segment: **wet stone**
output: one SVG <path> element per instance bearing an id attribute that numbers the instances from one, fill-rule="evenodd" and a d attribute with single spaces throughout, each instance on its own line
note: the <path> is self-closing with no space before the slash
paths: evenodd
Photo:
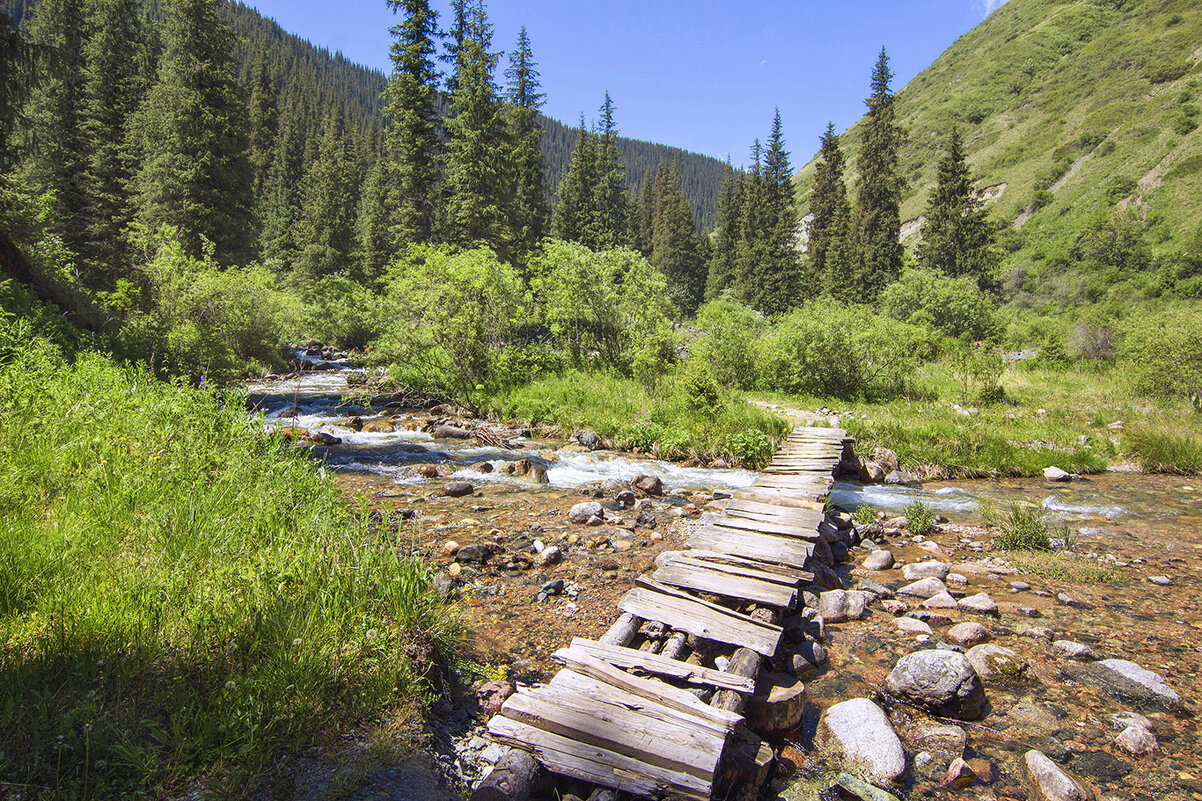
<path id="1" fill-rule="evenodd" d="M 941 580 L 945 579 L 950 571 L 950 567 L 942 562 L 934 561 L 929 561 L 913 564 L 904 565 L 902 569 L 904 580 L 913 582 L 920 579 L 933 578 Z"/>
<path id="2" fill-rule="evenodd" d="M 906 595 L 926 599 L 941 593 L 947 593 L 947 588 L 939 578 L 929 577 L 918 580 L 905 586 L 898 590 L 898 595 Z"/>
<path id="3" fill-rule="evenodd" d="M 1141 756 L 1155 750 L 1158 744 L 1155 735 L 1147 728 L 1136 725 L 1130 725 L 1115 738 L 1115 744 L 1124 751 L 1135 756 Z"/>
<path id="4" fill-rule="evenodd" d="M 862 579 L 855 585 L 855 589 L 861 591 L 866 592 L 878 597 L 887 599 L 893 597 L 893 591 L 886 586 L 878 582 L 868 579 Z"/>
<path id="5" fill-rule="evenodd" d="M 996 615 L 998 612 L 998 606 L 987 593 L 979 593 L 964 598 L 959 601 L 960 608 L 964 610 L 986 615 Z"/>
<path id="6" fill-rule="evenodd" d="M 922 607 L 929 609 L 956 609 L 959 605 L 957 601 L 948 593 L 945 592 L 934 595 L 922 602 Z"/>
<path id="7" fill-rule="evenodd" d="M 878 549 L 869 554 L 861 563 L 864 568 L 868 570 L 879 571 L 886 570 L 892 567 L 894 563 L 894 557 L 890 551 L 882 549 Z"/>
<path id="8" fill-rule="evenodd" d="M 833 705 L 824 712 L 819 723 L 815 741 L 819 748 L 842 760 L 850 771 L 861 772 L 878 781 L 891 782 L 900 779 L 906 768 L 905 755 L 901 743 L 882 709 L 867 698 L 856 698 Z"/>
<path id="9" fill-rule="evenodd" d="M 604 519 L 604 510 L 600 503 L 595 502 L 585 502 L 574 505 L 569 512 L 569 521 L 576 524 L 587 523 L 594 517 Z"/>
<path id="10" fill-rule="evenodd" d="M 904 615 L 909 609 L 909 605 L 903 601 L 892 599 L 887 599 L 881 602 L 882 608 L 889 613 L 896 616 Z"/>
<path id="11" fill-rule="evenodd" d="M 1024 758 L 1024 766 L 1035 797 L 1041 801 L 1093 801 L 1093 793 L 1050 759 L 1047 755 L 1039 751 L 1033 750 L 1027 752 Z"/>
<path id="12" fill-rule="evenodd" d="M 967 647 L 975 646 L 985 642 L 990 638 L 989 632 L 982 624 L 974 622 L 963 622 L 953 626 L 943 634 L 946 639 L 957 644 Z"/>
<path id="13" fill-rule="evenodd" d="M 1056 655 L 1061 657 L 1083 661 L 1094 660 L 1096 656 L 1093 650 L 1087 645 L 1069 640 L 1058 640 L 1053 642 L 1053 650 Z"/>
<path id="14" fill-rule="evenodd" d="M 1066 665 L 1063 669 L 1065 674 L 1076 680 L 1096 685 L 1104 691 L 1118 698 L 1128 700 L 1141 707 L 1156 707 L 1172 712 L 1184 712 L 1184 705 L 1179 696 L 1164 680 L 1160 675 L 1128 660 L 1116 659 L 1107 659 L 1101 661 L 1076 665 Z"/>
<path id="15" fill-rule="evenodd" d="M 932 635 L 933 632 L 929 624 L 923 621 L 908 617 L 896 617 L 893 622 L 896 629 L 904 634 L 925 635 Z"/>
<path id="16" fill-rule="evenodd" d="M 885 689 L 893 695 L 927 709 L 937 715 L 966 720 L 978 719 L 984 713 L 987 701 L 983 685 L 972 665 L 965 656 L 954 652 L 938 650 L 917 651 L 901 658 L 885 680 Z"/>
<path id="17" fill-rule="evenodd" d="M 992 643 L 976 645 L 967 652 L 966 657 L 983 681 L 1013 681 L 1022 677 L 1029 667 L 1028 663 L 1012 650 Z"/>
<path id="18" fill-rule="evenodd" d="M 967 744 L 967 734 L 964 729 L 958 726 L 929 724 L 920 728 L 916 733 L 914 743 L 915 747 L 928 751 L 935 751 L 953 757 L 959 757 L 963 755 Z"/>

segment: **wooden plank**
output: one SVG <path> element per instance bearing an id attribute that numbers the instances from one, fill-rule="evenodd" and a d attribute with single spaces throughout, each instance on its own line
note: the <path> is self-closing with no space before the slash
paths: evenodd
<path id="1" fill-rule="evenodd" d="M 742 499 L 733 498 L 727 501 L 723 511 L 728 515 L 733 514 L 746 517 L 762 516 L 767 517 L 778 517 L 799 522 L 812 520 L 815 527 L 819 524 L 824 517 L 820 514 L 815 514 L 813 511 Z"/>
<path id="2" fill-rule="evenodd" d="M 708 801 L 713 783 L 682 772 L 670 770 L 530 726 L 498 714 L 489 721 L 488 728 L 493 737 L 501 742 L 531 751 L 551 772 L 641 796 L 658 796 L 670 791 L 698 801 Z"/>
<path id="3" fill-rule="evenodd" d="M 628 673 L 592 655 L 583 649 L 569 648 L 559 650 L 552 656 L 572 670 L 560 672 L 565 675 L 577 674 L 595 681 L 598 691 L 612 695 L 613 688 L 617 688 L 629 694 L 663 706 L 683 714 L 688 725 L 704 725 L 717 731 L 728 732 L 743 720 L 742 716 L 723 711 L 716 711 L 693 694 L 661 681 L 639 677 Z M 583 688 L 579 682 L 574 679 L 568 681 L 578 688 Z"/>
<path id="4" fill-rule="evenodd" d="M 741 500 L 748 500 L 779 505 L 799 509 L 822 510 L 824 503 L 821 497 L 809 493 L 799 494 L 784 494 L 778 491 L 766 489 L 760 490 L 750 488 L 734 492 L 734 498 Z"/>
<path id="5" fill-rule="evenodd" d="M 754 681 L 709 668 L 629 648 L 608 645 L 580 638 L 574 638 L 571 643 L 571 649 L 585 652 L 616 667 L 628 670 L 640 670 L 663 677 L 695 684 L 748 693 L 754 692 Z"/>
<path id="6" fill-rule="evenodd" d="M 813 581 L 813 573 L 790 566 L 766 562 L 728 553 L 723 553 L 696 548 L 686 551 L 688 558 L 704 561 L 708 563 L 743 566 L 778 576 L 782 582 L 792 583 L 808 583 Z"/>
<path id="7" fill-rule="evenodd" d="M 814 545 L 806 540 L 745 532 L 737 533 L 710 527 L 696 530 L 688 541 L 691 546 L 721 553 L 728 553 L 800 568 L 804 568 L 806 560 L 813 552 Z"/>
<path id="8" fill-rule="evenodd" d="M 717 769 L 725 743 L 725 737 L 718 737 L 706 729 L 678 721 L 666 721 L 657 716 L 602 701 L 591 695 L 568 689 L 558 689 L 548 685 L 537 690 L 521 691 L 510 696 L 502 707 L 502 716 L 584 743 L 616 752 L 643 762 L 711 781 Z"/>
<path id="9" fill-rule="evenodd" d="M 661 584 L 720 595 L 731 598 L 765 604 L 782 608 L 791 608 L 796 598 L 796 589 L 776 583 L 713 569 L 703 564 L 688 564 L 673 559 L 660 567 L 653 575 L 654 580 Z"/>
<path id="10" fill-rule="evenodd" d="M 719 516 L 708 522 L 712 525 L 724 528 L 734 529 L 806 539 L 815 539 L 819 536 L 817 530 L 817 525 L 809 528 L 791 524 L 753 520 L 731 516 Z"/>
<path id="11" fill-rule="evenodd" d="M 621 609 L 649 620 L 657 621 L 697 636 L 751 649 L 768 656 L 775 653 L 782 630 L 776 626 L 768 626 L 745 616 L 679 593 L 671 593 L 636 587 L 628 592 L 618 604 Z"/>
<path id="12" fill-rule="evenodd" d="M 765 570 L 763 565 L 755 564 L 732 564 L 719 561 L 692 557 L 693 551 L 687 551 L 684 555 L 673 558 L 665 564 L 677 564 L 702 568 L 773 583 L 790 588 L 796 587 L 802 582 L 803 578 L 800 571 L 789 571 L 785 572 Z"/>

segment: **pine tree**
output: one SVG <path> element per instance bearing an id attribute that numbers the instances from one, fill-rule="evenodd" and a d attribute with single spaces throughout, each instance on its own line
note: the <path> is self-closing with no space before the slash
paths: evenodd
<path id="1" fill-rule="evenodd" d="M 693 314 L 701 303 L 705 287 L 705 268 L 699 256 L 694 217 L 682 187 L 678 160 L 674 159 L 671 163 L 661 165 L 656 174 L 656 188 L 653 215 L 651 263 L 668 278 L 669 291 L 684 314 Z"/>
<path id="2" fill-rule="evenodd" d="M 866 102 L 868 109 L 865 119 L 864 134 L 857 160 L 859 176 L 857 184 L 855 220 L 859 253 L 859 266 L 856 284 L 861 301 L 875 301 L 881 291 L 899 276 L 902 264 L 902 247 L 900 241 L 900 199 L 902 184 L 899 169 L 899 152 L 903 135 L 895 120 L 895 110 L 889 84 L 891 78 L 886 51 L 882 48 L 871 79 L 871 93 Z"/>
<path id="3" fill-rule="evenodd" d="M 471 17 L 459 57 L 459 68 L 447 131 L 446 169 L 445 173 L 446 203 L 445 235 L 449 241 L 463 245 L 487 244 L 505 259 L 509 254 L 505 222 L 504 171 L 508 154 L 505 123 L 493 76 L 498 56 L 488 51 L 491 40 L 491 30 L 482 5 L 478 2 L 471 7 Z"/>
<path id="4" fill-rule="evenodd" d="M 597 182 L 597 155 L 593 137 L 586 129 L 582 118 L 569 170 L 560 185 L 558 195 L 552 218 L 552 233 L 556 238 L 577 242 L 591 248 L 597 248 L 595 229 L 596 218 L 593 189 Z"/>
<path id="5" fill-rule="evenodd" d="M 765 314 L 780 314 L 790 309 L 799 301 L 802 290 L 802 280 L 799 254 L 796 244 L 796 229 L 797 219 L 791 166 L 783 135 L 780 113 L 778 108 L 775 113 L 764 161 L 765 210 L 767 218 L 762 236 L 766 239 L 766 259 L 760 262 L 760 270 L 755 288 L 753 305 Z"/>
<path id="6" fill-rule="evenodd" d="M 35 51 L 32 45 L 26 41 L 7 14 L 0 9 L 0 174 L 11 168 L 16 159 L 16 150 L 13 135 L 19 113 L 34 85 L 36 74 Z"/>
<path id="7" fill-rule="evenodd" d="M 446 79 L 447 95 L 453 95 L 456 91 L 458 79 L 463 65 L 463 58 L 470 35 L 471 18 L 473 10 L 469 5 L 469 0 L 451 0 L 451 28 L 441 33 L 444 43 L 444 53 L 437 58 L 450 66 L 450 73 Z M 475 0 L 478 4 L 481 0 Z"/>
<path id="8" fill-rule="evenodd" d="M 614 104 L 607 90 L 601 109 L 601 117 L 597 140 L 597 178 L 593 193 L 596 218 L 596 241 L 593 248 L 604 249 L 620 246 L 625 240 L 626 205 L 625 167 L 617 145 L 618 132 L 614 118 Z"/>
<path id="9" fill-rule="evenodd" d="M 248 118 L 248 159 L 252 172 L 252 197 L 256 205 L 260 203 L 265 191 L 272 160 L 279 119 L 276 92 L 267 64 L 266 53 L 260 50 L 250 69 L 250 88 Z"/>
<path id="10" fill-rule="evenodd" d="M 280 268 L 290 266 L 296 261 L 299 249 L 295 238 L 300 210 L 299 190 L 304 170 L 303 160 L 304 138 L 303 125 L 299 108 L 294 106 L 282 117 L 262 195 L 258 200 L 260 210 L 257 216 L 261 228 L 259 238 L 259 258 Z"/>
<path id="11" fill-rule="evenodd" d="M 834 210 L 828 230 L 826 251 L 820 287 L 823 293 L 843 303 L 857 303 L 863 300 L 857 284 L 860 262 L 852 211 L 845 198 Z"/>
<path id="12" fill-rule="evenodd" d="M 94 0 L 91 7 L 90 34 L 84 48 L 84 76 L 81 136 L 87 150 L 88 164 L 83 187 L 87 214 L 83 238 L 80 242 L 81 255 L 93 266 L 94 286 L 110 287 L 119 275 L 124 230 L 131 220 L 127 194 L 132 162 L 127 136 L 128 124 L 138 106 L 141 77 L 137 63 L 140 40 L 140 18 L 137 0 Z"/>
<path id="13" fill-rule="evenodd" d="M 769 221 L 766 211 L 766 189 L 763 165 L 763 154 L 761 142 L 758 138 L 754 141 L 751 153 L 752 168 L 739 186 L 739 225 L 736 252 L 736 267 L 731 284 L 734 296 L 742 302 L 754 306 L 759 296 L 758 283 L 763 264 L 767 256 L 767 238 L 763 235 Z"/>
<path id="14" fill-rule="evenodd" d="M 434 40 L 437 30 L 437 14 L 430 8 L 428 0 L 386 0 L 390 9 L 404 11 L 404 19 L 390 29 L 394 40 L 389 50 L 393 68 L 385 94 L 391 191 L 388 200 L 393 213 L 393 239 L 398 242 L 430 242 L 435 232 L 440 174 L 440 147 L 437 102 L 438 75 L 434 65 Z"/>
<path id="15" fill-rule="evenodd" d="M 836 227 L 836 222 L 842 217 L 846 222 L 849 212 L 849 204 L 844 177 L 844 159 L 833 123 L 829 123 L 821 139 L 821 146 L 810 201 L 811 220 L 809 224 L 808 253 L 809 267 L 808 276 L 811 288 L 827 288 L 827 256 Z"/>
<path id="16" fill-rule="evenodd" d="M 922 230 L 922 240 L 917 251 L 918 260 L 926 267 L 937 269 L 952 277 L 966 276 L 975 277 L 982 286 L 989 284 L 990 274 L 997 261 L 997 255 L 993 249 L 993 233 L 984 209 L 973 192 L 971 178 L 966 164 L 962 138 L 958 128 L 954 124 L 948 135 L 943 155 L 938 165 L 936 186 L 929 202 Z"/>
<path id="17" fill-rule="evenodd" d="M 26 165 L 29 183 L 38 192 L 53 191 L 56 201 L 53 228 L 76 254 L 86 247 L 87 212 L 86 177 L 88 154 L 82 130 L 85 74 L 83 58 L 86 30 L 84 0 L 44 0 L 36 5 L 29 31 L 34 46 L 46 54 L 39 79 L 31 95 L 26 113 L 31 134 L 28 146 L 30 158 Z"/>
<path id="18" fill-rule="evenodd" d="M 627 201 L 627 246 L 640 253 L 646 258 L 650 259 L 652 251 L 652 195 L 654 191 L 655 173 L 644 175 L 643 181 L 639 187 L 632 186 L 629 191 Z"/>
<path id="19" fill-rule="evenodd" d="M 249 256 L 249 170 L 246 158 L 246 106 L 236 81 L 232 34 L 220 17 L 220 0 L 176 0 L 167 7 L 163 54 L 159 62 L 158 78 L 137 113 L 134 126 L 143 164 L 134 180 L 136 217 L 152 231 L 164 223 L 177 227 L 184 245 L 194 253 L 200 252 L 202 236 L 212 242 L 220 259 L 236 261 Z"/>
<path id="20" fill-rule="evenodd" d="M 524 25 L 519 32 L 516 48 L 509 58 L 509 65 L 506 70 L 509 132 L 511 152 L 507 160 L 510 196 L 507 205 L 508 227 L 514 253 L 519 255 L 531 252 L 546 233 L 548 222 L 548 209 L 542 150 L 543 130 L 538 121 L 538 111 L 545 97 L 540 91 L 539 76 L 527 32 Z"/>
<path id="21" fill-rule="evenodd" d="M 355 228 L 355 261 L 357 265 L 356 279 L 370 284 L 381 276 L 390 256 L 390 242 L 388 228 L 386 203 L 387 195 L 384 160 L 378 154 L 367 170 L 360 196 Z"/>
<path id="22" fill-rule="evenodd" d="M 719 221 L 712 239 L 712 248 L 708 265 L 708 273 L 705 292 L 705 298 L 710 301 L 717 298 L 734 283 L 737 266 L 739 234 L 739 182 L 738 177 L 728 160 L 719 195 Z"/>
<path id="23" fill-rule="evenodd" d="M 331 109 L 316 160 L 308 167 L 303 186 L 303 199 L 296 240 L 300 250 L 298 266 L 311 277 L 322 277 L 346 269 L 354 243 L 355 218 L 358 204 L 357 190 L 359 184 L 354 167 L 355 158 L 345 128 L 344 116 L 341 109 Z"/>

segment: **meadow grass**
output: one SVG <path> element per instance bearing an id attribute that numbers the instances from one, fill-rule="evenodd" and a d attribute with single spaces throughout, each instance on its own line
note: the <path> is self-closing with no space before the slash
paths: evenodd
<path id="1" fill-rule="evenodd" d="M 566 434 L 587 426 L 620 448 L 672 459 L 695 457 L 705 460 L 721 459 L 755 468 L 766 463 L 790 428 L 784 420 L 724 390 L 713 388 L 699 394 L 685 376 L 670 375 L 651 387 L 637 381 L 600 373 L 569 372 L 526 384 L 499 395 L 488 403 L 491 414 L 557 426 Z"/>
<path id="2" fill-rule="evenodd" d="M 1185 433 L 1152 430 L 1144 428 L 1136 428 L 1126 435 L 1129 452 L 1139 463 L 1142 469 L 1148 472 L 1188 475 L 1202 474 L 1202 438 Z M 1202 426 L 1202 416 L 1197 420 Z"/>
<path id="3" fill-rule="evenodd" d="M 157 380 L 148 372 L 87 352 L 68 365 L 52 348 L 35 340 L 32 346 L 0 348 L 0 548 L 6 556 L 0 563 L 0 782 L 45 798 L 150 798 L 196 786 L 221 795 L 244 797 L 276 769 L 281 756 L 350 725 L 413 709 L 457 644 L 459 631 L 453 610 L 431 590 L 429 569 L 406 553 L 407 533 L 351 507 L 323 471 L 246 416 L 241 397 Z"/>

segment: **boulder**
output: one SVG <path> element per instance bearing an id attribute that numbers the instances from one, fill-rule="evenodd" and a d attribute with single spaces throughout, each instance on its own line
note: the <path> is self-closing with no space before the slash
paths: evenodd
<path id="1" fill-rule="evenodd" d="M 1093 801 L 1094 797 L 1092 791 L 1074 778 L 1040 751 L 1030 750 L 1025 754 L 1024 765 L 1034 798 L 1038 801 Z"/>
<path id="2" fill-rule="evenodd" d="M 575 434 L 575 439 L 584 447 L 591 451 L 599 450 L 604 448 L 604 444 L 600 436 L 590 429 L 582 429 Z"/>
<path id="3" fill-rule="evenodd" d="M 1082 661 L 1091 661 L 1097 658 L 1094 652 L 1088 645 L 1069 640 L 1058 640 L 1053 642 L 1052 646 L 1055 654 L 1062 657 Z"/>
<path id="4" fill-rule="evenodd" d="M 568 515 L 570 523 L 581 524 L 588 523 L 593 517 L 604 518 L 604 509 L 600 503 L 594 501 L 578 503 L 571 508 Z"/>
<path id="5" fill-rule="evenodd" d="M 824 592 L 819 595 L 818 613 L 829 623 L 841 622 L 851 619 L 861 619 L 865 614 L 867 605 L 872 598 L 868 593 L 854 590 L 850 591 L 838 589 Z"/>
<path id="6" fill-rule="evenodd" d="M 845 772 L 840 772 L 837 777 L 834 784 L 828 789 L 835 794 L 830 797 L 841 798 L 849 797 L 863 801 L 899 801 L 898 797 L 876 786 Z M 822 799 L 829 796 L 821 795 Z"/>
<path id="7" fill-rule="evenodd" d="M 386 418 L 378 418 L 361 425 L 361 430 L 368 433 L 391 433 L 395 432 L 396 428 L 395 424 L 390 420 Z"/>
<path id="8" fill-rule="evenodd" d="M 806 569 L 810 571 L 814 574 L 814 584 L 824 589 L 841 589 L 844 587 L 842 579 L 839 576 L 832 568 L 816 560 L 811 559 L 807 560 Z"/>
<path id="9" fill-rule="evenodd" d="M 922 635 L 932 635 L 933 631 L 928 623 L 914 618 L 904 616 L 895 618 L 893 622 L 896 629 L 900 632 L 905 634 Z"/>
<path id="10" fill-rule="evenodd" d="M 964 655 L 947 650 L 923 650 L 902 657 L 886 679 L 884 688 L 890 694 L 924 708 L 937 715 L 965 720 L 978 719 L 985 712 L 987 701 L 983 685 L 972 665 Z"/>
<path id="11" fill-rule="evenodd" d="M 835 563 L 835 557 L 831 545 L 820 537 L 813 541 L 814 548 L 813 552 L 807 561 L 813 561 L 823 565 L 833 567 Z"/>
<path id="12" fill-rule="evenodd" d="M 960 599 L 959 603 L 960 608 L 964 610 L 986 615 L 998 615 L 998 606 L 987 593 L 979 593 Z"/>
<path id="13" fill-rule="evenodd" d="M 958 603 L 948 592 L 943 592 L 932 596 L 922 602 L 922 606 L 927 609 L 954 609 L 958 608 Z"/>
<path id="14" fill-rule="evenodd" d="M 862 464 L 859 471 L 859 478 L 862 483 L 871 484 L 883 483 L 886 472 L 881 465 L 873 461 L 867 461 Z"/>
<path id="15" fill-rule="evenodd" d="M 950 642 L 970 648 L 985 642 L 990 638 L 988 630 L 981 623 L 971 622 L 964 622 L 954 625 L 944 633 L 944 637 Z"/>
<path id="16" fill-rule="evenodd" d="M 879 465 L 888 473 L 900 470 L 900 464 L 899 459 L 896 453 L 889 449 L 881 447 L 876 447 L 871 456 L 871 460 Z"/>
<path id="17" fill-rule="evenodd" d="M 562 551 L 557 545 L 544 548 L 539 554 L 538 559 L 540 565 L 546 567 L 553 566 L 562 561 L 563 555 Z"/>
<path id="18" fill-rule="evenodd" d="M 892 782 L 900 780 L 906 769 L 905 755 L 901 743 L 883 710 L 867 698 L 856 698 L 833 705 L 824 712 L 820 720 L 815 738 L 815 745 L 842 762 L 850 771 L 881 782 Z"/>
<path id="19" fill-rule="evenodd" d="M 1076 680 L 1096 685 L 1105 692 L 1121 699 L 1129 700 L 1141 708 L 1157 707 L 1170 712 L 1182 712 L 1186 709 L 1179 696 L 1164 680 L 1160 675 L 1128 660 L 1116 659 L 1108 659 L 1100 661 L 1076 665 L 1068 665 L 1063 668 L 1065 674 Z"/>
<path id="20" fill-rule="evenodd" d="M 485 683 L 476 689 L 474 695 L 483 717 L 491 717 L 499 712 L 503 704 L 515 691 L 514 685 L 507 681 L 496 680 Z"/>
<path id="21" fill-rule="evenodd" d="M 928 561 L 904 565 L 902 569 L 904 580 L 913 582 L 921 579 L 933 577 L 942 581 L 949 575 L 950 568 L 947 564 L 937 561 Z"/>
<path id="22" fill-rule="evenodd" d="M 992 643 L 975 645 L 967 651 L 966 657 L 983 681 L 1009 681 L 1021 678 L 1029 667 L 1028 663 L 1012 650 Z"/>
<path id="23" fill-rule="evenodd" d="M 1157 748 L 1157 739 L 1150 729 L 1133 723 L 1125 729 L 1116 737 L 1115 744 L 1124 751 L 1135 756 L 1141 756 L 1151 752 Z"/>
<path id="24" fill-rule="evenodd" d="M 459 548 L 456 553 L 455 558 L 457 562 L 468 563 L 486 564 L 493 555 L 493 550 L 491 546 L 487 544 L 474 544 Z"/>
<path id="25" fill-rule="evenodd" d="M 443 491 L 445 496 L 457 498 L 471 495 L 475 490 L 474 486 L 469 482 L 463 481 L 454 481 L 446 484 Z"/>
<path id="26" fill-rule="evenodd" d="M 856 584 L 854 589 L 868 593 L 878 598 L 892 598 L 894 594 L 892 590 L 880 583 L 869 579 L 862 579 Z"/>
<path id="27" fill-rule="evenodd" d="M 416 474 L 425 478 L 437 478 L 439 474 L 437 466 L 433 464 L 423 464 L 416 467 L 415 472 Z"/>
<path id="28" fill-rule="evenodd" d="M 933 751 L 954 758 L 963 757 L 967 743 L 967 734 L 964 729 L 958 726 L 943 724 L 927 724 L 918 729 L 915 735 L 914 744 L 915 748 L 927 751 Z"/>
<path id="29" fill-rule="evenodd" d="M 909 611 L 909 605 L 904 601 L 893 599 L 884 599 L 881 604 L 882 608 L 887 612 L 895 616 L 903 615 Z"/>
<path id="30" fill-rule="evenodd" d="M 890 551 L 882 549 L 878 549 L 873 551 L 870 555 L 863 560 L 862 565 L 865 569 L 876 571 L 888 570 L 894 565 L 894 557 Z"/>
<path id="31" fill-rule="evenodd" d="M 337 445 L 342 443 L 342 439 L 326 432 L 316 431 L 309 436 L 309 440 L 315 444 L 325 446 L 330 446 Z"/>
<path id="32" fill-rule="evenodd" d="M 468 439 L 472 436 L 471 432 L 459 427 L 448 425 L 436 425 L 432 431 L 432 436 L 437 439 Z"/>
<path id="33" fill-rule="evenodd" d="M 885 475 L 884 482 L 887 485 L 900 486 L 917 486 L 921 484 L 921 479 L 916 475 L 907 471 L 895 470 Z"/>
<path id="34" fill-rule="evenodd" d="M 650 475 L 637 475 L 630 483 L 632 487 L 644 493 L 649 496 L 654 496 L 658 497 L 663 495 L 663 486 L 662 481 L 659 477 Z"/>
<path id="35" fill-rule="evenodd" d="M 1058 467 L 1052 466 L 1044 468 L 1042 472 L 1045 480 L 1056 482 L 1066 482 L 1072 480 L 1072 474 Z"/>
<path id="36" fill-rule="evenodd" d="M 926 599 L 942 593 L 947 593 L 947 587 L 939 578 L 929 577 L 918 580 L 905 586 L 898 590 L 898 595 L 906 595 Z"/>

